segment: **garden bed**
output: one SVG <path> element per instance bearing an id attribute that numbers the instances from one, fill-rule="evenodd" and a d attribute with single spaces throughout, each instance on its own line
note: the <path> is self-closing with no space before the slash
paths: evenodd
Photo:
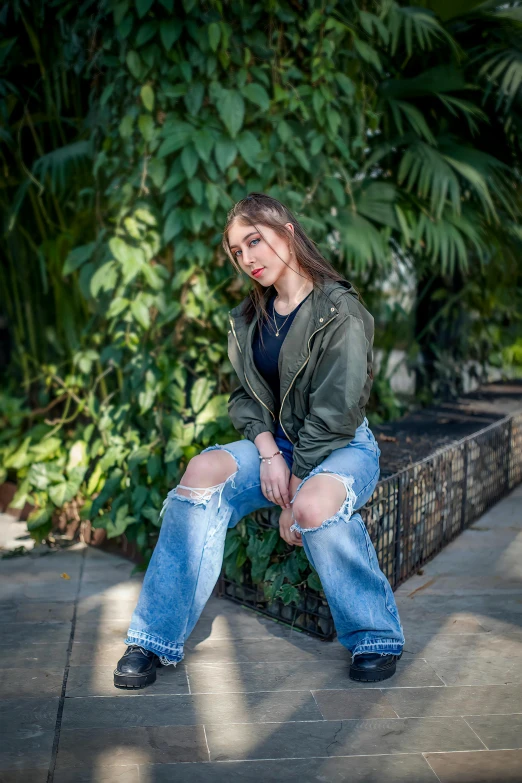
<path id="1" fill-rule="evenodd" d="M 378 441 L 381 452 L 380 464 L 381 468 L 380 479 L 386 478 L 423 459 L 442 447 L 449 445 L 503 419 L 507 415 L 522 410 L 522 382 L 511 381 L 488 384 L 453 401 L 412 411 L 399 419 L 372 427 L 373 432 Z"/>

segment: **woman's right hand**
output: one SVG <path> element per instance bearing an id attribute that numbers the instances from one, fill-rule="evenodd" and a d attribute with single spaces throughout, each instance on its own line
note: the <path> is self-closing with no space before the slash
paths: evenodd
<path id="1" fill-rule="evenodd" d="M 283 508 L 290 508 L 289 482 L 291 474 L 283 455 L 279 454 L 271 458 L 271 465 L 266 462 L 261 462 L 260 469 L 260 478 L 261 490 L 264 496 L 269 500 L 279 505 Z"/>

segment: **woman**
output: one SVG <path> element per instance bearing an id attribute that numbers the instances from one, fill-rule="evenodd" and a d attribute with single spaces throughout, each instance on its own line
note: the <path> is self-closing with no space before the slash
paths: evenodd
<path id="1" fill-rule="evenodd" d="M 212 445 L 190 460 L 180 484 L 166 495 L 161 531 L 125 641 L 128 646 L 113 675 L 116 687 L 140 688 L 155 681 L 157 664 L 174 665 L 182 659 L 184 643 L 196 624 L 221 572 L 226 530 L 257 509 L 280 506 L 279 535 L 290 545 L 303 546 L 310 562 L 318 573 L 333 616 L 339 640 L 351 652 L 350 679 L 375 682 L 393 676 L 405 641 L 393 593 L 378 563 L 376 553 L 359 513 L 353 513 L 370 499 L 378 480 L 380 451 L 364 414 L 372 383 L 373 318 L 360 302 L 355 288 L 341 277 L 321 255 L 290 211 L 280 201 L 254 192 L 230 210 L 222 243 L 235 268 L 253 280 L 251 294 L 229 313 L 228 354 L 241 383 L 230 395 L 228 409 L 233 425 L 245 438 L 225 445 Z"/>

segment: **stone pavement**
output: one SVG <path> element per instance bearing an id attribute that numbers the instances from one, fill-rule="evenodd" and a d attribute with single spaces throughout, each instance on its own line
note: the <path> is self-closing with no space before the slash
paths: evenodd
<path id="1" fill-rule="evenodd" d="M 188 642 L 183 664 L 159 670 L 156 684 L 136 694 L 113 688 L 112 669 L 124 650 L 122 640 L 140 588 L 141 576 L 131 576 L 132 565 L 120 558 L 80 545 L 65 551 L 0 560 L 1 669 L 0 688 L 0 783 L 141 783 L 271 781 L 382 783 L 522 783 L 522 486 L 488 512 L 395 593 L 407 641 L 396 675 L 381 684 L 356 683 L 348 679 L 349 654 L 338 644 L 314 640 L 224 600 L 212 598 Z"/>

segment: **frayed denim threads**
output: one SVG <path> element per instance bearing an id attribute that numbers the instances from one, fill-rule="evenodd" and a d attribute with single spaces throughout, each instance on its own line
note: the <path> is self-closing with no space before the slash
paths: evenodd
<path id="1" fill-rule="evenodd" d="M 175 645 L 157 637 L 152 636 L 144 632 L 129 629 L 128 634 L 125 640 L 125 644 L 130 645 L 138 645 L 156 654 L 164 665 L 175 665 L 183 659 L 183 645 L 177 644 Z"/>

